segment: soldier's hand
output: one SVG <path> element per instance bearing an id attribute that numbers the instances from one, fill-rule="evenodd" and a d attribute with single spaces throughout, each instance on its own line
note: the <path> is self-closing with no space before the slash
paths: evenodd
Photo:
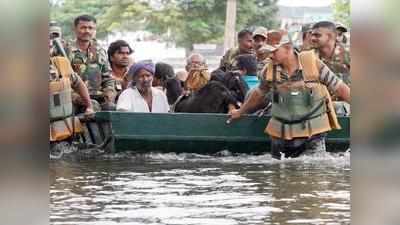
<path id="1" fill-rule="evenodd" d="M 229 119 L 225 122 L 228 124 L 229 124 L 234 120 L 239 119 L 242 115 L 241 111 L 238 109 L 234 109 L 232 110 L 228 113 L 229 117 Z"/>
<path id="2" fill-rule="evenodd" d="M 74 105 L 85 105 L 85 103 L 80 95 L 74 92 L 72 94 L 72 101 Z"/>
<path id="3" fill-rule="evenodd" d="M 84 114 L 86 118 L 93 118 L 95 113 L 92 107 L 87 107 Z"/>

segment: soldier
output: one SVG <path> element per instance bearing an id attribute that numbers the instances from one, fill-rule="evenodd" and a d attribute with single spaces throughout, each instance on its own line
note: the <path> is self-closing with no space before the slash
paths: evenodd
<path id="1" fill-rule="evenodd" d="M 51 40 L 57 38 L 61 38 L 62 36 L 62 31 L 61 27 L 59 27 L 55 21 L 51 21 L 49 24 L 49 35 Z"/>
<path id="2" fill-rule="evenodd" d="M 78 93 L 82 100 L 85 109 L 84 111 L 86 116 L 91 116 L 94 112 L 87 88 L 81 79 L 72 69 L 69 61 L 66 57 L 60 56 L 52 56 L 54 50 L 53 40 L 50 39 L 49 45 L 50 49 L 49 78 L 49 95 L 50 99 L 49 106 L 50 132 L 50 142 L 57 142 L 66 140 L 70 138 L 75 134 L 83 131 L 80 122 L 73 115 L 71 93 L 72 95 L 72 89 Z M 62 48 L 61 43 L 57 45 Z"/>
<path id="3" fill-rule="evenodd" d="M 256 53 L 257 65 L 257 74 L 259 74 L 264 67 L 265 65 L 268 61 L 268 52 L 262 51 L 260 51 L 262 46 L 263 46 L 266 44 L 268 31 L 265 27 L 257 27 L 253 33 L 254 47 L 253 47 Z"/>
<path id="4" fill-rule="evenodd" d="M 266 131 L 271 138 L 271 156 L 279 160 L 282 156 L 287 157 L 296 157 L 302 154 L 312 154 L 325 151 L 325 134 L 332 129 L 339 129 L 340 127 L 332 103 L 328 89 L 345 100 L 350 101 L 350 88 L 336 76 L 316 55 L 314 51 L 304 51 L 298 54 L 295 50 L 286 31 L 280 30 L 274 35 L 273 44 L 265 45 L 271 53 L 271 63 L 267 63 L 263 78 L 260 84 L 245 102 L 239 110 L 232 110 L 230 113 L 230 120 L 239 118 L 244 114 L 258 107 L 263 100 L 265 95 L 270 91 L 272 92 L 272 117 L 267 126 Z"/>
<path id="5" fill-rule="evenodd" d="M 56 48 L 52 48 L 51 51 L 50 56 L 61 56 L 66 57 L 64 49 L 66 43 L 65 42 L 62 37 L 62 31 L 61 27 L 56 24 L 58 23 L 54 21 L 50 21 L 49 26 L 49 38 L 50 40 L 54 40 L 57 39 L 62 46 L 63 47 L 62 49 Z"/>
<path id="6" fill-rule="evenodd" d="M 347 29 L 343 24 L 339 23 L 336 24 L 337 37 L 337 41 L 342 44 L 346 47 L 348 45 L 348 41 L 346 35 L 345 37 L 345 32 L 346 34 L 348 30 Z"/>
<path id="7" fill-rule="evenodd" d="M 67 53 L 71 62 L 74 71 L 80 76 L 87 86 L 89 90 L 90 97 L 100 103 L 103 110 L 112 110 L 116 108 L 114 103 L 116 94 L 115 83 L 111 76 L 111 70 L 107 58 L 106 51 L 100 47 L 95 38 L 96 32 L 96 19 L 89 15 L 80 15 L 74 21 L 74 31 L 77 39 L 67 44 Z M 82 104 L 81 100 L 78 96 L 74 95 L 74 103 L 77 107 L 80 112 Z"/>
<path id="8" fill-rule="evenodd" d="M 118 40 L 111 43 L 107 51 L 109 63 L 110 63 L 112 71 L 112 76 L 116 83 L 115 87 L 118 93 L 120 93 L 127 88 L 128 84 L 131 81 L 127 75 L 128 70 L 130 65 L 133 61 L 133 59 L 130 60 L 130 55 L 134 52 L 127 42 L 123 40 Z"/>
<path id="9" fill-rule="evenodd" d="M 316 52 L 320 59 L 337 75 L 347 84 L 350 85 L 350 55 L 348 51 L 336 40 L 337 35 L 336 31 L 336 27 L 334 23 L 327 21 L 322 21 L 313 25 L 312 30 L 312 42 L 315 46 Z"/>
<path id="10" fill-rule="evenodd" d="M 312 27 L 312 23 L 307 23 L 302 26 L 301 34 L 302 32 L 302 44 L 299 50 L 302 51 L 311 50 L 313 47 L 311 40 Z"/>
<path id="11" fill-rule="evenodd" d="M 235 70 L 237 70 L 237 63 L 236 56 L 243 54 L 254 54 L 253 45 L 253 39 L 252 32 L 246 29 L 239 31 L 237 38 L 238 38 L 238 47 L 235 47 L 228 50 L 222 58 L 220 64 L 219 69 L 225 72 Z"/>

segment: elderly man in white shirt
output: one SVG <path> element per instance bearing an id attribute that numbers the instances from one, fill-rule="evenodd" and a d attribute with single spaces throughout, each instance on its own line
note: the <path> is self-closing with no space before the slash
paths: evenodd
<path id="1" fill-rule="evenodd" d="M 128 76 L 132 76 L 132 82 L 129 87 L 120 94 L 116 107 L 118 111 L 141 112 L 164 113 L 168 113 L 170 109 L 167 98 L 163 91 L 156 88 L 152 87 L 152 83 L 154 75 L 155 67 L 153 63 L 144 61 L 141 61 L 131 66 L 128 72 Z"/>

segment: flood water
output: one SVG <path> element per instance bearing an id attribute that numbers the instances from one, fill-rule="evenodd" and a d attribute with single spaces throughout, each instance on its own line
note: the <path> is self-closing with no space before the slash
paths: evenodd
<path id="1" fill-rule="evenodd" d="M 159 225 L 163 224 L 174 225 L 214 225 L 291 224 L 350 224 L 350 153 L 340 154 L 327 153 L 323 156 L 303 157 L 279 161 L 271 158 L 269 154 L 256 156 L 246 155 L 231 156 L 228 152 L 215 156 L 209 156 L 190 154 L 151 154 L 139 155 L 125 154 L 105 156 L 99 159 L 81 160 L 51 160 L 50 165 L 50 224 L 93 225 L 112 225 L 116 224 L 131 225 Z"/>

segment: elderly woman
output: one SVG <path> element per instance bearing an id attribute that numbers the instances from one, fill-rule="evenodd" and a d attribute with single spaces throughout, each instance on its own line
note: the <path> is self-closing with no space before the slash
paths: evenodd
<path id="1" fill-rule="evenodd" d="M 146 61 L 141 61 L 131 66 L 128 72 L 128 76 L 131 76 L 132 80 L 130 87 L 123 91 L 119 97 L 117 104 L 117 111 L 143 112 L 164 113 L 169 112 L 169 106 L 166 95 L 165 96 L 164 92 L 156 88 L 152 87 L 152 84 L 154 76 L 155 68 L 153 63 Z"/>

